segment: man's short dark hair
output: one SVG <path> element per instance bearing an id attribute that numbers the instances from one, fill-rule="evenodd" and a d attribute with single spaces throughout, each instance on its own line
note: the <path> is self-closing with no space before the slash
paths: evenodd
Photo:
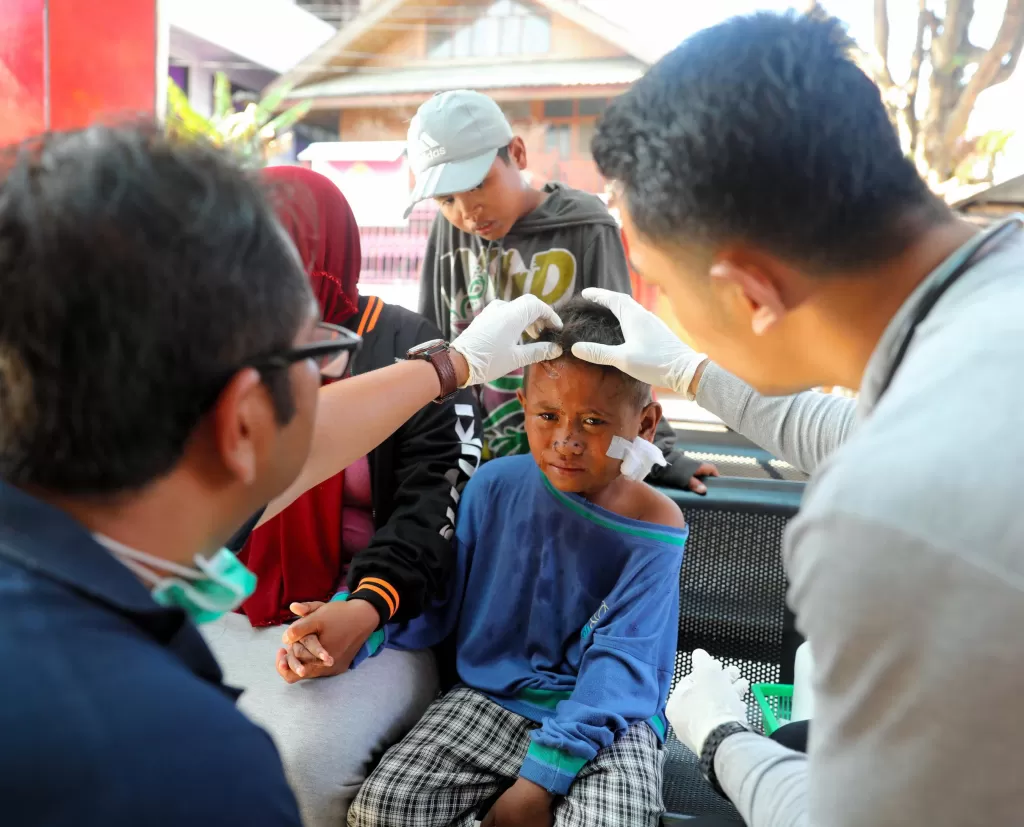
<path id="1" fill-rule="evenodd" d="M 572 346 L 578 342 L 589 342 L 612 346 L 624 344 L 624 338 L 619 321 L 612 311 L 580 296 L 575 296 L 557 310 L 564 327 L 559 330 L 547 328 L 540 333 L 538 341 L 556 343 L 562 347 L 563 354 L 561 358 L 576 359 L 571 352 Z M 588 364 L 620 379 L 638 409 L 650 404 L 652 397 L 651 386 L 632 377 L 613 367 Z M 524 389 L 528 377 L 524 376 Z"/>
<path id="2" fill-rule="evenodd" d="M 950 213 L 928 189 L 903 151 L 877 87 L 851 59 L 852 42 L 840 22 L 823 14 L 805 15 L 762 13 L 734 18 L 695 34 L 657 63 L 631 90 L 611 103 L 599 124 L 591 149 L 603 175 L 618 184 L 637 232 L 657 243 L 695 244 L 709 248 L 731 241 L 748 242 L 791 262 L 826 273 L 876 264 L 901 253 L 912 239 L 906 222 L 917 215 L 929 222 L 946 220 Z"/>
<path id="3" fill-rule="evenodd" d="M 497 157 L 501 159 L 504 163 L 509 164 L 510 162 L 510 146 L 506 145 L 498 149 L 497 153 Z"/>
<path id="4" fill-rule="evenodd" d="M 0 477 L 12 483 L 72 495 L 101 495 L 136 489 L 170 471 L 182 455 L 187 439 L 231 376 L 252 358 L 290 346 L 307 316 L 312 300 L 306 278 L 256 179 L 211 147 L 170 142 L 154 128 L 96 128 L 41 137 L 4 152 L 0 165 Z M 294 413 L 286 370 L 264 375 L 282 422 Z"/>

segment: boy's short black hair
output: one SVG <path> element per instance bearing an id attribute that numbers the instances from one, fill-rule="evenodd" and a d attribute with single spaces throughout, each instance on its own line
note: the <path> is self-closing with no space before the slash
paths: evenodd
<path id="1" fill-rule="evenodd" d="M 137 489 L 172 470 L 199 421 L 226 382 L 247 360 L 291 345 L 310 311 L 312 298 L 306 277 L 258 182 L 213 148 L 172 142 L 153 127 L 95 128 L 38 138 L 0 153 L 0 479 L 68 495 L 103 495 Z M 295 413 L 286 370 L 264 375 L 282 423 Z"/>
<path id="2" fill-rule="evenodd" d="M 510 163 L 510 151 L 509 144 L 498 149 L 497 153 L 497 157 L 501 159 L 506 164 Z"/>
<path id="3" fill-rule="evenodd" d="M 619 321 L 612 311 L 580 296 L 574 296 L 556 311 L 564 324 L 561 330 L 546 328 L 540 334 L 538 341 L 556 343 L 562 347 L 563 355 L 559 358 L 576 359 L 570 350 L 576 342 L 590 342 L 612 346 L 624 344 L 624 339 Z M 632 377 L 613 367 L 586 364 L 618 377 L 627 389 L 637 408 L 643 408 L 652 401 L 652 387 Z M 528 376 L 524 373 L 524 390 L 527 385 Z"/>
<path id="4" fill-rule="evenodd" d="M 907 221 L 919 216 L 929 223 L 948 220 L 950 211 L 931 193 L 904 152 L 877 88 L 851 58 L 852 42 L 839 21 L 823 14 L 764 13 L 734 18 L 693 35 L 656 64 L 631 90 L 612 102 L 600 122 L 591 147 L 601 174 L 618 184 L 636 229 L 651 241 L 712 246 L 735 240 L 749 242 L 785 259 L 824 274 L 874 265 L 900 254 L 914 238 Z"/>

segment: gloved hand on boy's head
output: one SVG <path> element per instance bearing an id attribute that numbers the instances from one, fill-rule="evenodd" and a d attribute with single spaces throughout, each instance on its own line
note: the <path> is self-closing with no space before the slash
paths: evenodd
<path id="1" fill-rule="evenodd" d="M 466 360 L 469 370 L 467 382 L 462 386 L 484 384 L 534 363 L 556 359 L 561 355 L 561 346 L 546 342 L 519 342 L 524 330 L 536 331 L 548 327 L 559 329 L 562 323 L 557 314 L 551 307 L 532 294 L 526 294 L 510 302 L 493 300 L 451 344 L 451 349 L 461 354 Z"/>
<path id="2" fill-rule="evenodd" d="M 692 400 L 693 383 L 699 369 L 708 359 L 707 355 L 695 351 L 687 345 L 655 314 L 645 308 L 628 295 L 600 288 L 587 288 L 582 291 L 582 296 L 611 310 L 619 320 L 625 342 L 618 346 L 579 342 L 573 346 L 573 353 L 576 357 L 596 364 L 612 366 L 654 387 L 666 387 Z"/>

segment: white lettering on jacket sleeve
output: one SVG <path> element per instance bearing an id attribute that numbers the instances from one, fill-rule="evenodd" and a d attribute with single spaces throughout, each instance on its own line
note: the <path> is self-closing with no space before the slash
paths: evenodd
<path id="1" fill-rule="evenodd" d="M 460 446 L 460 457 L 456 467 L 449 470 L 445 475 L 450 484 L 451 505 L 446 509 L 446 520 L 439 533 L 447 540 L 451 540 L 454 535 L 457 508 L 463 489 L 479 466 L 482 452 L 482 440 L 475 436 L 475 414 L 472 405 L 456 404 L 454 408 L 456 421 L 455 426 L 455 434 Z"/>

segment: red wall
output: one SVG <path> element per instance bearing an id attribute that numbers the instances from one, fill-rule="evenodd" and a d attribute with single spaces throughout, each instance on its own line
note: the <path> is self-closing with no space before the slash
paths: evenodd
<path id="1" fill-rule="evenodd" d="M 77 0 L 0 0 L 0 96 L 5 114 L 0 119 L 0 144 L 10 143 L 46 129 L 74 129 L 96 121 L 110 121 L 139 116 L 154 117 L 157 93 L 157 0 L 105 0 L 96 4 Z"/>
<path id="2" fill-rule="evenodd" d="M 0 144 L 6 144 L 45 128 L 44 99 L 44 8 L 46 0 L 2 0 L 3 12 L 0 16 L 0 99 L 3 103 L 3 115 L 0 119 Z"/>

